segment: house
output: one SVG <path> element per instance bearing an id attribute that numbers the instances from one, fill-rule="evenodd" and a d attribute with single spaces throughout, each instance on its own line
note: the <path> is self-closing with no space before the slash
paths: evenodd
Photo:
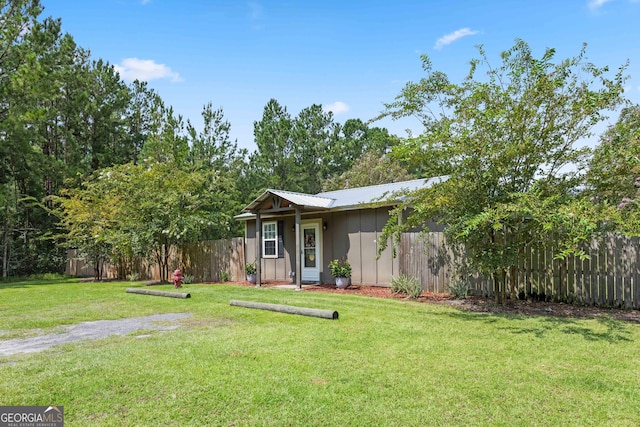
<path id="1" fill-rule="evenodd" d="M 386 248 L 378 258 L 379 237 L 389 218 L 389 210 L 401 200 L 403 193 L 427 187 L 446 180 L 446 176 L 319 193 L 314 195 L 278 190 L 268 189 L 244 209 L 236 218 L 245 222 L 245 260 L 249 262 L 258 261 L 258 287 L 263 280 L 283 281 L 291 278 L 300 290 L 302 282 L 327 283 L 334 281 L 328 267 L 329 260 L 346 257 L 352 266 L 352 283 L 385 286 L 390 286 L 391 278 L 399 274 L 399 261 L 393 257 L 391 248 Z"/>

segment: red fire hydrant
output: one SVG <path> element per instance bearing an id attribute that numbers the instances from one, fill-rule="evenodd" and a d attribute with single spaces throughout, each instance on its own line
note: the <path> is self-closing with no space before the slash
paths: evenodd
<path id="1" fill-rule="evenodd" d="M 182 286 L 182 282 L 184 278 L 184 277 L 181 272 L 180 269 L 176 269 L 173 274 L 172 279 L 174 284 L 174 288 L 179 288 Z"/>

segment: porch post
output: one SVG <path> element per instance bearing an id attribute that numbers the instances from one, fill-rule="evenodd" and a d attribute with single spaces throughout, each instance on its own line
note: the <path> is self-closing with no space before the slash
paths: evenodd
<path id="1" fill-rule="evenodd" d="M 261 235 L 261 218 L 259 210 L 256 214 L 256 243 L 255 241 L 256 246 L 255 250 L 256 256 L 256 287 L 261 287 L 261 263 L 262 255 L 261 250 L 262 252 Z"/>
<path id="2" fill-rule="evenodd" d="M 302 290 L 301 281 L 301 273 L 302 269 L 301 264 L 301 249 L 301 238 L 300 234 L 301 230 L 301 213 L 300 208 L 296 206 L 295 211 L 295 233 L 296 243 L 295 247 L 296 252 L 295 263 L 296 263 L 295 270 L 296 286 L 296 290 Z"/>

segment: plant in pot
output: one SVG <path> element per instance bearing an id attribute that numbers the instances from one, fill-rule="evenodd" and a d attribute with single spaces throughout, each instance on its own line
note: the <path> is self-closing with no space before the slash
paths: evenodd
<path id="1" fill-rule="evenodd" d="M 256 272 L 256 261 L 249 263 L 245 263 L 245 270 L 247 281 L 252 284 L 256 284 L 257 279 Z"/>
<path id="2" fill-rule="evenodd" d="M 347 259 L 342 258 L 340 259 L 335 259 L 330 262 L 329 266 L 331 273 L 335 278 L 337 288 L 343 289 L 349 286 L 352 269 Z"/>

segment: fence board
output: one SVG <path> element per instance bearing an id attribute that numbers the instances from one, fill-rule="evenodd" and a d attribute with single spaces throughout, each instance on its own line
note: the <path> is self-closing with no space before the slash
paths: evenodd
<path id="1" fill-rule="evenodd" d="M 580 276 L 581 278 L 581 302 L 585 304 L 592 304 L 592 298 L 591 287 L 592 283 L 591 278 L 591 260 L 592 259 L 588 258 L 581 261 L 582 267 Z M 589 254 L 591 249 L 590 245 L 586 250 L 587 254 Z"/>
<path id="2" fill-rule="evenodd" d="M 632 308 L 633 304 L 632 293 L 632 288 L 631 265 L 630 255 L 631 248 L 630 239 L 624 237 L 620 239 L 621 241 L 621 273 L 623 292 L 622 299 L 622 303 L 626 309 Z"/>
<path id="3" fill-rule="evenodd" d="M 633 280 L 633 308 L 640 308 L 640 250 L 638 250 L 637 237 L 631 240 L 635 240 L 637 244 L 632 244 L 629 253 L 631 261 L 631 273 Z"/>
<path id="4" fill-rule="evenodd" d="M 591 289 L 592 295 L 592 304 L 597 305 L 602 304 L 601 299 L 600 285 L 601 281 L 601 272 L 600 247 L 601 243 L 595 240 L 590 243 L 591 250 L 592 264 L 592 271 L 591 275 L 592 281 L 592 285 Z"/>

